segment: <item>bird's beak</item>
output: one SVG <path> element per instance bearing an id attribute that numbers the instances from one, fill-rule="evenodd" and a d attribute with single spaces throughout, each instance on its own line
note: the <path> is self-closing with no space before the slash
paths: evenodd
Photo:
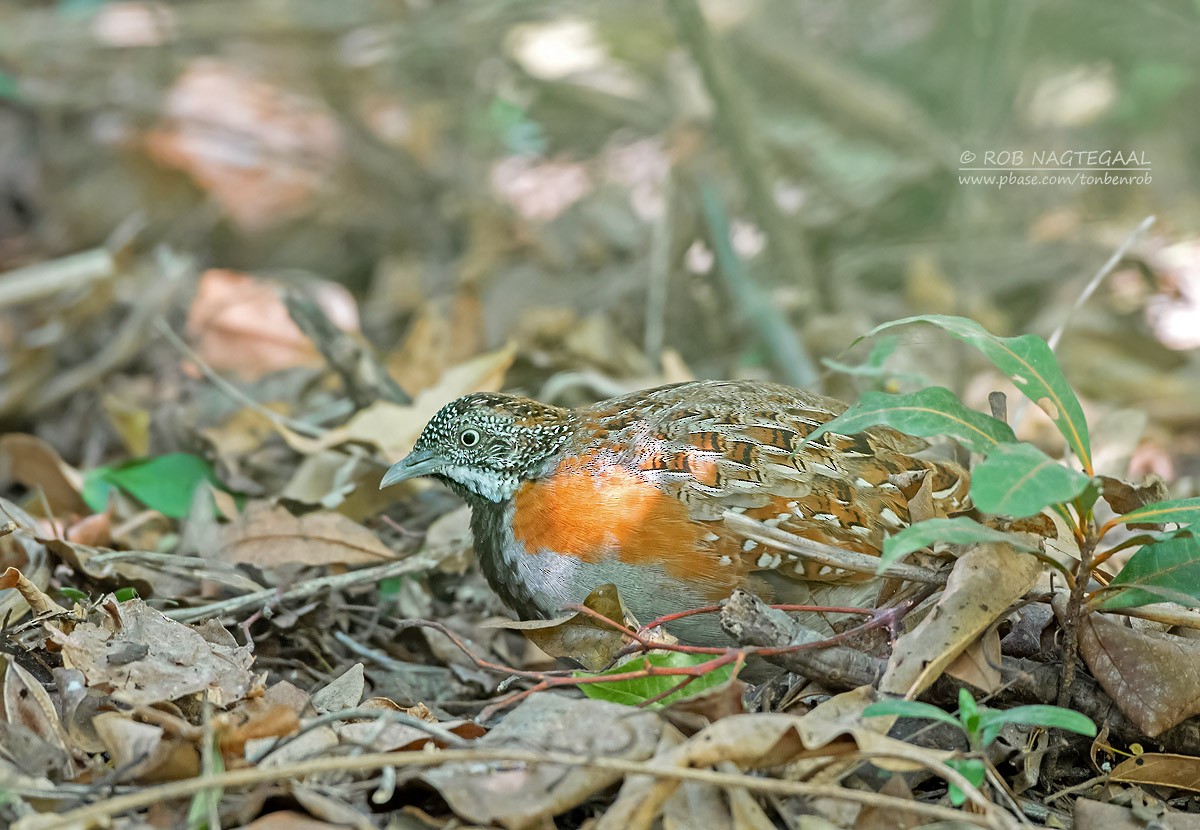
<path id="1" fill-rule="evenodd" d="M 431 450 L 415 450 L 406 457 L 389 468 L 381 480 L 379 487 L 382 489 L 403 481 L 433 473 L 440 462 Z"/>

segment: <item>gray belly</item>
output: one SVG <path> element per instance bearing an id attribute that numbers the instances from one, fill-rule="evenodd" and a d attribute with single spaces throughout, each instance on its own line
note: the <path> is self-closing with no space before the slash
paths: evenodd
<path id="1" fill-rule="evenodd" d="M 582 603 L 596 589 L 605 584 L 615 585 L 626 608 L 642 625 L 659 617 L 711 604 L 709 600 L 684 583 L 665 574 L 661 568 L 622 563 L 614 556 L 595 563 L 549 552 L 526 553 L 524 547 L 510 542 L 492 549 L 477 536 L 476 552 L 483 572 L 493 590 L 523 619 L 551 618 L 559 615 L 565 606 Z M 702 644 L 727 642 L 715 613 L 681 620 L 669 626 L 670 632 L 685 642 Z"/>
<path id="2" fill-rule="evenodd" d="M 592 591 L 605 584 L 615 585 L 627 610 L 643 625 L 659 617 L 713 604 L 711 598 L 702 595 L 687 584 L 670 576 L 657 567 L 624 564 L 614 555 L 595 563 L 549 552 L 527 553 L 522 545 L 515 544 L 503 529 L 511 524 L 502 521 L 502 511 L 474 509 L 472 521 L 480 566 L 491 587 L 522 619 L 544 619 L 558 616 L 565 606 L 582 603 Z M 767 579 L 773 602 L 820 605 L 868 604 L 878 587 L 869 584 L 848 586 L 810 586 L 795 580 Z M 685 618 L 670 624 L 667 629 L 684 643 L 699 645 L 722 645 L 732 643 L 721 629 L 717 612 Z M 831 633 L 831 618 L 821 614 L 799 614 L 798 621 L 820 632 Z"/>
<path id="3" fill-rule="evenodd" d="M 582 603 L 591 592 L 605 584 L 614 584 L 627 610 L 643 625 L 659 617 L 711 604 L 709 600 L 682 582 L 667 575 L 659 568 L 642 565 L 630 566 L 612 557 L 597 563 L 587 563 L 576 558 L 549 553 L 527 554 L 521 552 L 514 557 L 513 563 L 525 583 L 538 596 L 540 616 L 553 616 L 566 605 Z M 684 641 L 705 643 L 725 640 L 715 614 L 683 619 L 670 625 L 670 631 Z"/>

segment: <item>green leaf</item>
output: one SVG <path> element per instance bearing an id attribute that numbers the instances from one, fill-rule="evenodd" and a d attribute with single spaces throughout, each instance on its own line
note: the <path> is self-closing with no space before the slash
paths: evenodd
<path id="1" fill-rule="evenodd" d="M 76 589 L 64 586 L 59 588 L 58 591 L 61 595 L 71 600 L 78 602 L 86 602 L 89 598 L 87 594 Z"/>
<path id="2" fill-rule="evenodd" d="M 1200 523 L 1200 497 L 1164 501 L 1148 504 L 1113 519 L 1112 523 L 1152 524 L 1173 523 L 1183 524 Z"/>
<path id="3" fill-rule="evenodd" d="M 82 495 L 85 502 L 95 512 L 102 512 L 107 504 L 109 492 L 114 485 L 146 506 L 172 518 L 185 518 L 190 511 L 195 488 L 206 482 L 221 487 L 210 464 L 199 456 L 183 453 L 174 453 L 146 459 L 140 459 L 113 466 L 98 467 L 86 473 Z"/>
<path id="4" fill-rule="evenodd" d="M 963 759 L 947 759 L 946 765 L 961 774 L 976 788 L 980 787 L 985 779 L 986 767 L 982 760 L 977 758 L 967 758 Z M 955 785 L 951 783 L 949 787 L 949 796 L 951 803 L 955 806 L 962 806 L 966 799 L 966 794 Z"/>
<path id="5" fill-rule="evenodd" d="M 965 688 L 959 688 L 959 707 L 958 716 L 964 731 L 970 736 L 974 737 L 978 733 L 980 726 L 980 717 L 978 708 L 972 694 Z"/>
<path id="6" fill-rule="evenodd" d="M 601 683 L 582 684 L 578 687 L 588 697 L 634 706 L 643 705 L 687 679 L 684 675 L 656 675 L 640 678 Z M 652 666 L 662 668 L 689 668 L 713 659 L 712 655 L 693 655 L 680 652 L 660 652 L 635 657 L 600 674 L 601 676 L 625 674 L 640 670 L 648 663 Z M 681 689 L 651 704 L 646 708 L 660 708 L 680 700 L 692 697 L 725 684 L 732 679 L 733 664 L 727 664 L 700 676 Z M 587 672 L 575 672 L 577 678 L 597 676 Z"/>
<path id="7" fill-rule="evenodd" d="M 1031 334 L 1010 338 L 1003 338 L 993 335 L 973 320 L 961 317 L 941 315 L 920 315 L 882 324 L 864 336 L 869 337 L 892 328 L 913 323 L 924 322 L 938 326 L 953 336 L 977 348 L 999 369 L 1009 377 L 1020 391 L 1049 416 L 1079 458 L 1084 469 L 1091 475 L 1093 467 L 1088 429 L 1079 401 L 1065 378 L 1051 349 L 1042 338 Z"/>
<path id="8" fill-rule="evenodd" d="M 125 602 L 139 597 L 138 593 L 136 589 L 132 587 L 123 587 L 114 591 L 114 598 L 119 602 Z"/>
<path id="9" fill-rule="evenodd" d="M 913 552 L 939 542 L 950 544 L 969 544 L 979 542 L 1004 542 L 1023 552 L 1038 553 L 1037 549 L 1027 544 L 1015 535 L 984 526 L 967 517 L 928 519 L 909 526 L 884 539 L 883 550 L 878 571 L 882 573 L 888 565 Z"/>
<path id="10" fill-rule="evenodd" d="M 863 711 L 863 717 L 888 716 L 895 716 L 907 718 L 934 720 L 949 724 L 961 729 L 962 725 L 958 719 L 939 708 L 930 704 L 921 702 L 901 699 L 879 701 L 870 705 Z"/>
<path id="11" fill-rule="evenodd" d="M 0 71 L 0 99 L 8 99 L 14 101 L 18 101 L 20 97 L 19 87 L 14 77 L 6 72 Z"/>
<path id="12" fill-rule="evenodd" d="M 187 830 L 220 830 L 211 826 L 209 819 L 215 814 L 224 794 L 224 788 L 217 786 L 196 792 L 189 806 L 186 822 Z M 211 743 L 212 750 L 206 754 L 207 760 L 201 773 L 202 777 L 218 776 L 225 771 L 224 761 L 219 746 L 218 740 L 214 737 Z"/>
<path id="13" fill-rule="evenodd" d="M 924 437 L 942 434 L 951 437 L 977 453 L 987 453 L 999 444 L 1017 441 L 1007 424 L 967 407 L 951 392 L 943 387 L 930 387 L 914 393 L 903 395 L 868 391 L 848 410 L 820 427 L 807 437 L 811 441 L 828 432 L 852 435 L 876 425 L 886 425 L 911 435 Z"/>
<path id="14" fill-rule="evenodd" d="M 1071 501 L 1088 487 L 1090 480 L 1089 476 L 1055 461 L 1031 443 L 1000 444 L 972 472 L 970 495 L 976 507 L 986 513 L 1016 517 L 1025 517 L 1037 514 L 1047 506 Z"/>
<path id="15" fill-rule="evenodd" d="M 404 576 L 398 576 L 384 578 L 378 582 L 378 590 L 381 601 L 396 601 L 402 591 L 405 578 Z"/>
<path id="16" fill-rule="evenodd" d="M 1112 591 L 1099 606 L 1106 610 L 1134 607 L 1167 600 L 1194 607 L 1200 607 L 1200 540 L 1190 535 L 1167 539 L 1144 546 L 1135 553 L 1112 581 L 1108 590 Z"/>
<path id="17" fill-rule="evenodd" d="M 1004 710 L 985 709 L 981 716 L 980 725 L 983 736 L 983 746 L 989 745 L 999 734 L 1001 727 L 1005 724 L 1021 724 L 1061 729 L 1090 737 L 1094 737 L 1098 733 L 1093 721 L 1085 715 L 1066 708 L 1048 705 L 1027 705 Z"/>

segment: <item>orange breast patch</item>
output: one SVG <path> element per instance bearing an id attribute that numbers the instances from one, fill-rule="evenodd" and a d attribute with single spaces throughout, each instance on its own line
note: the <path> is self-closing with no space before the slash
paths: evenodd
<path id="1" fill-rule="evenodd" d="M 705 539 L 711 531 L 702 523 L 690 520 L 686 505 L 664 492 L 634 471 L 599 453 L 563 463 L 550 477 L 524 483 L 514 497 L 513 536 L 531 554 L 549 551 L 595 564 L 609 556 L 629 565 L 660 565 L 667 575 L 709 587 L 715 597 L 725 596 L 739 582 L 744 570 L 737 561 L 721 563 L 713 543 Z"/>

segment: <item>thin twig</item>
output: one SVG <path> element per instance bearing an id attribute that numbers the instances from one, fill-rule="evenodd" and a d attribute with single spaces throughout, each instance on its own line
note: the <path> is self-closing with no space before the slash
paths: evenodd
<path id="1" fill-rule="evenodd" d="M 283 603 L 310 597 L 321 592 L 341 590 L 356 585 L 375 582 L 386 578 L 434 568 L 452 553 L 448 548 L 440 551 L 426 551 L 402 560 L 340 574 L 316 578 L 299 583 L 282 592 L 272 588 L 195 607 L 169 610 L 165 612 L 166 616 L 181 622 L 185 622 L 234 614 L 273 602 Z"/>
<path id="2" fill-rule="evenodd" d="M 1068 311 L 1059 325 L 1046 341 L 1052 350 L 1055 350 L 1073 316 L 1091 297 L 1109 274 L 1113 271 L 1136 241 L 1156 222 L 1155 215 L 1149 215 L 1127 236 L 1110 257 L 1097 271 Z"/>
<path id="3" fill-rule="evenodd" d="M 458 748 L 466 747 L 470 742 L 437 724 L 426 721 L 404 712 L 387 709 L 358 707 L 329 713 L 306 721 L 300 730 L 265 747 L 252 758 L 247 759 L 251 764 L 259 765 L 267 758 L 315 729 L 341 721 L 356 720 L 371 720 L 391 722 L 421 731 L 451 747 Z"/>
<path id="4" fill-rule="evenodd" d="M 538 764 L 546 763 L 602 769 L 629 775 L 644 775 L 775 794 L 835 799 L 893 811 L 902 810 L 937 819 L 991 828 L 1012 827 L 1011 819 L 994 809 L 985 815 L 839 786 L 716 772 L 711 770 L 680 767 L 658 767 L 646 762 L 551 751 L 482 749 L 429 751 L 420 750 L 320 758 L 283 766 L 240 769 L 212 776 L 192 778 L 146 788 L 52 816 L 46 815 L 27 816 L 14 824 L 14 830 L 39 830 L 67 826 L 90 827 L 109 822 L 114 816 L 167 801 L 187 797 L 210 787 L 234 788 L 331 772 L 361 772 L 387 767 L 432 767 L 452 763 L 507 762 Z"/>

